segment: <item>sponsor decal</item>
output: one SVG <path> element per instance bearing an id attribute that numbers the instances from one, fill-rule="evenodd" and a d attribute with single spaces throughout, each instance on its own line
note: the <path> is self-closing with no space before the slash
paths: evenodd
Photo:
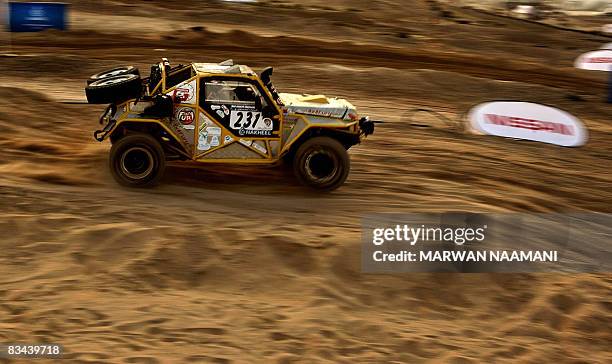
<path id="1" fill-rule="evenodd" d="M 215 147 L 220 145 L 220 141 L 219 140 L 221 133 L 221 129 L 217 127 L 210 127 L 208 131 L 211 137 L 211 141 L 210 142 L 211 146 Z"/>
<path id="2" fill-rule="evenodd" d="M 186 88 L 178 88 L 174 90 L 174 97 L 176 102 L 184 103 L 188 100 L 193 98 L 193 96 L 192 91 Z"/>
<path id="3" fill-rule="evenodd" d="M 356 120 L 358 119 L 358 115 L 355 112 L 355 110 L 351 110 L 347 115 L 345 118 L 345 120 L 357 121 Z"/>
<path id="4" fill-rule="evenodd" d="M 184 107 L 183 108 L 179 108 L 176 113 L 176 120 L 181 124 L 184 129 L 192 130 L 195 129 L 194 121 L 195 119 L 195 112 L 192 108 Z"/>
<path id="5" fill-rule="evenodd" d="M 469 112 L 469 121 L 474 129 L 485 134 L 520 139 L 535 141 L 570 147 L 585 145 L 587 138 L 587 132 L 580 120 L 566 112 L 549 106 L 525 102 L 491 102 L 478 105 Z"/>
<path id="6" fill-rule="evenodd" d="M 198 150 L 203 150 L 203 151 L 211 149 L 211 147 L 215 147 L 220 145 L 221 128 L 216 126 L 207 126 L 209 127 L 202 128 L 199 133 L 198 142 L 198 147 L 197 145 Z"/>
<path id="7" fill-rule="evenodd" d="M 225 135 L 224 139 L 223 144 L 227 144 L 232 142 L 235 140 L 229 135 Z"/>
<path id="8" fill-rule="evenodd" d="M 284 124 L 284 129 L 292 129 L 298 121 L 299 120 L 298 117 L 285 115 L 284 121 L 283 126 Z"/>
<path id="9" fill-rule="evenodd" d="M 581 69 L 587 70 L 608 71 L 612 71 L 612 50 L 603 49 L 605 50 L 592 51 L 584 54 L 577 58 L 575 62 L 575 67 Z"/>
<path id="10" fill-rule="evenodd" d="M 203 151 L 209 150 L 211 147 L 211 146 L 208 142 L 207 136 L 208 138 L 208 136 L 206 132 L 201 132 L 199 135 L 197 149 Z"/>
<path id="11" fill-rule="evenodd" d="M 202 112 L 199 115 L 199 126 L 200 130 L 198 134 L 198 142 L 197 149 L 203 151 L 208 150 L 212 148 L 220 145 L 220 137 L 223 131 L 217 125 Z"/>
<path id="12" fill-rule="evenodd" d="M 267 148 L 263 145 L 260 144 L 256 141 L 244 139 L 239 139 L 239 143 L 244 145 L 245 146 L 253 148 L 257 150 L 263 154 L 267 154 Z"/>
<path id="13" fill-rule="evenodd" d="M 226 105 L 211 105 L 211 109 L 216 112 L 219 117 L 224 118 L 224 117 L 229 115 L 230 113 L 230 111 Z"/>
<path id="14" fill-rule="evenodd" d="M 255 149 L 262 153 L 263 154 L 267 154 L 267 148 L 265 146 L 261 145 L 257 142 L 253 142 L 251 146 Z"/>
<path id="15" fill-rule="evenodd" d="M 295 113 L 326 117 L 337 117 L 335 118 L 342 117 L 344 114 L 344 110 L 340 110 L 334 109 L 331 110 L 327 109 L 309 108 L 295 107 L 294 113 L 295 111 Z"/>
<path id="16" fill-rule="evenodd" d="M 250 130 L 240 129 L 238 132 L 239 136 L 259 136 L 263 137 L 268 136 L 272 136 L 272 131 L 270 130 Z"/>
<path id="17" fill-rule="evenodd" d="M 221 118 L 223 118 L 226 116 L 221 106 L 219 105 L 211 105 L 211 109 Z"/>
<path id="18" fill-rule="evenodd" d="M 208 126 L 215 125 L 215 122 L 208 118 L 205 113 L 201 112 L 199 114 L 199 125 L 200 129 L 205 127 Z"/>
<path id="19" fill-rule="evenodd" d="M 195 104 L 196 99 L 195 95 L 196 95 L 195 91 L 196 87 L 196 80 L 191 80 L 193 81 L 183 83 L 178 85 L 175 89 L 166 95 L 172 96 L 175 103 L 191 104 Z"/>

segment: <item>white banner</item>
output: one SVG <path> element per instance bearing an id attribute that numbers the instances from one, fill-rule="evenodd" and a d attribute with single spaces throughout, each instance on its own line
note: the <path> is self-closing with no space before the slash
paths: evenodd
<path id="1" fill-rule="evenodd" d="M 604 71 L 612 71 L 612 50 L 599 50 L 586 53 L 577 58 L 575 62 L 575 67 L 581 69 L 587 70 Z"/>
<path id="2" fill-rule="evenodd" d="M 469 113 L 469 119 L 473 128 L 485 134 L 520 139 L 535 141 L 570 147 L 585 145 L 587 138 L 587 131 L 580 120 L 566 112 L 552 107 L 533 103 L 500 101 L 481 104 L 474 107 Z"/>

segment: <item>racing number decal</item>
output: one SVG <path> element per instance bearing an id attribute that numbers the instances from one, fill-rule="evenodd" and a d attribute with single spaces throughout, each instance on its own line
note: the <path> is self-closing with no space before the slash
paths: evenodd
<path id="1" fill-rule="evenodd" d="M 274 129 L 274 124 L 270 118 L 264 116 L 261 111 L 250 105 L 230 105 L 229 116 L 229 124 L 227 118 L 225 121 L 234 134 L 238 136 L 271 137 Z"/>
<path id="2" fill-rule="evenodd" d="M 271 130 L 271 127 L 265 127 L 266 124 L 260 123 L 261 116 L 261 112 L 257 111 L 232 110 L 230 120 L 231 127 L 234 129 L 259 130 Z"/>

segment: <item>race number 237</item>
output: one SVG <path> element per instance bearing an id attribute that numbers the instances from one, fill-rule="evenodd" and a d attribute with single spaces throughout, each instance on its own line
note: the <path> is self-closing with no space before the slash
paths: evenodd
<path id="1" fill-rule="evenodd" d="M 256 111 L 252 111 L 232 110 L 230 118 L 230 124 L 233 129 L 244 129 L 255 130 L 266 129 L 263 127 L 263 123 L 260 123 L 261 116 L 261 112 Z"/>

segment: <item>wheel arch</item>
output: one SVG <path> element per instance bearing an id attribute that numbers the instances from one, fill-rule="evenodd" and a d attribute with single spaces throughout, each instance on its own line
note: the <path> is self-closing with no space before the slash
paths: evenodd
<path id="1" fill-rule="evenodd" d="M 109 136 L 111 143 L 115 143 L 123 137 L 129 134 L 139 133 L 151 135 L 153 137 L 160 143 L 166 152 L 178 152 L 182 153 L 184 157 L 190 158 L 189 154 L 178 140 L 174 133 L 159 121 L 151 120 L 143 121 L 127 120 L 118 123 Z"/>
<path id="2" fill-rule="evenodd" d="M 162 177 L 165 167 L 166 156 L 161 144 L 152 134 L 138 133 L 131 133 L 120 139 L 111 148 L 109 159 L 109 163 L 113 177 L 119 184 L 130 187 L 134 187 L 138 186 L 147 187 L 156 185 Z M 131 158 L 125 157 L 130 153 L 133 153 Z"/>
<path id="3" fill-rule="evenodd" d="M 282 158 L 289 158 L 291 159 L 299 147 L 306 141 L 312 138 L 320 136 L 326 136 L 336 140 L 342 144 L 347 150 L 354 145 L 358 144 L 360 142 L 359 135 L 352 132 L 348 129 L 329 128 L 313 126 L 304 131 L 296 140 L 292 142 L 287 151 L 286 150 Z"/>

